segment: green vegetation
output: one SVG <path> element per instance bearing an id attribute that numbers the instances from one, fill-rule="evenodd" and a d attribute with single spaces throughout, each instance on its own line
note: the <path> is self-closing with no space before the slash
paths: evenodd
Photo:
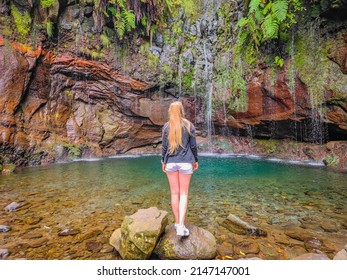
<path id="1" fill-rule="evenodd" d="M 137 29 L 144 29 L 145 34 L 151 38 L 152 38 L 154 32 L 158 30 L 162 30 L 167 27 L 167 19 L 178 14 L 181 8 L 188 19 L 194 17 L 199 9 L 197 4 L 201 0 L 160 0 L 156 1 L 134 0 L 94 0 L 95 8 L 101 11 L 100 16 L 105 16 L 111 18 L 116 32 L 120 41 L 124 39 L 126 35 L 130 34 Z M 47 1 L 54 1 L 52 0 L 44 0 Z"/>
<path id="2" fill-rule="evenodd" d="M 280 144 L 278 140 L 268 139 L 269 140 L 254 139 L 254 142 L 255 146 L 256 146 L 263 150 L 263 151 L 266 155 L 270 155 L 275 153 L 279 151 L 280 145 Z"/>
<path id="3" fill-rule="evenodd" d="M 193 82 L 193 72 L 191 71 L 190 71 L 183 73 L 182 82 L 182 84 L 183 90 L 188 92 L 191 91 Z"/>
<path id="4" fill-rule="evenodd" d="M 5 173 L 11 173 L 15 172 L 16 169 L 16 165 L 14 164 L 5 164 L 3 167 L 2 172 Z"/>
<path id="5" fill-rule="evenodd" d="M 100 37 L 102 45 L 107 48 L 110 46 L 111 42 L 109 37 L 105 34 L 101 34 Z"/>
<path id="6" fill-rule="evenodd" d="M 153 54 L 149 48 L 150 48 L 149 43 L 147 43 L 140 46 L 140 54 L 144 56 L 145 57 L 148 64 L 148 66 L 152 71 L 156 71 L 158 67 L 160 60 L 158 55 Z"/>
<path id="7" fill-rule="evenodd" d="M 52 22 L 48 21 L 47 23 L 46 21 L 46 29 L 48 37 L 51 38 L 53 37 L 53 28 L 54 26 Z"/>
<path id="8" fill-rule="evenodd" d="M 69 159 L 72 160 L 79 157 L 81 154 L 81 145 L 76 144 L 64 143 L 63 146 L 66 150 L 68 154 Z"/>
<path id="9" fill-rule="evenodd" d="M 329 40 L 323 41 L 317 43 L 317 38 L 320 38 L 318 27 L 313 24 L 305 27 L 300 36 L 298 35 L 295 43 L 296 53 L 294 59 L 294 63 L 293 67 L 297 70 L 300 78 L 306 85 L 309 93 L 312 106 L 317 107 L 321 106 L 325 101 L 325 92 L 330 91 L 333 95 L 331 99 L 333 102 L 343 102 L 347 97 L 346 90 L 347 86 L 347 82 L 344 75 L 341 72 L 338 66 L 329 59 L 327 54 L 332 44 Z"/>
<path id="10" fill-rule="evenodd" d="M 259 54 L 259 48 L 261 45 L 274 39 L 281 39 L 280 36 L 284 36 L 288 32 L 292 25 L 296 23 L 296 13 L 303 10 L 300 0 L 250 0 L 248 10 L 247 16 L 240 19 L 237 24 L 238 32 L 237 53 L 242 54 L 246 56 L 246 60 L 249 64 L 254 65 L 256 61 L 254 58 Z M 283 66 L 283 60 L 278 55 L 274 62 L 277 66 Z"/>
<path id="11" fill-rule="evenodd" d="M 56 1 L 57 0 L 40 0 L 40 3 L 43 8 L 48 8 L 52 6 L 53 6 Z"/>
<path id="12" fill-rule="evenodd" d="M 170 83 L 171 82 L 173 82 L 174 72 L 172 68 L 168 64 L 164 63 L 161 67 L 160 70 L 159 81 L 159 85 L 162 87 Z"/>
<path id="13" fill-rule="evenodd" d="M 115 6 L 112 6 L 108 7 L 108 11 L 110 12 L 113 17 L 113 21 L 114 23 L 115 29 L 121 41 L 123 38 L 124 34 L 129 32 L 134 29 L 135 29 L 136 26 L 135 21 L 135 15 L 133 11 L 126 8 L 126 1 L 124 0 L 117 0 Z"/>
<path id="14" fill-rule="evenodd" d="M 31 27 L 31 17 L 29 12 L 27 11 L 23 12 L 25 13 L 20 12 L 18 8 L 13 4 L 11 2 L 11 14 L 14 20 L 15 25 L 17 30 L 22 37 L 24 37 L 28 35 L 30 31 Z"/>
<path id="15" fill-rule="evenodd" d="M 248 97 L 247 92 L 246 81 L 243 76 L 244 70 L 242 61 L 236 57 L 231 63 L 227 57 L 221 55 L 217 64 L 218 65 L 216 71 L 215 81 L 218 86 L 216 88 L 216 95 L 218 96 L 218 100 L 226 102 L 228 105 L 228 109 L 232 112 L 243 112 L 247 111 L 248 107 Z"/>
<path id="16" fill-rule="evenodd" d="M 182 8 L 184 12 L 185 17 L 190 19 L 193 20 L 197 17 L 196 16 L 200 14 L 202 5 L 201 4 L 201 0 L 172 0 L 172 9 L 170 10 L 175 10 L 174 13 L 175 14 L 176 13 L 177 14 L 180 8 Z"/>
<path id="17" fill-rule="evenodd" d="M 328 154 L 324 160 L 326 165 L 329 166 L 337 166 L 339 162 L 339 157 L 332 153 L 330 154 Z"/>
<path id="18" fill-rule="evenodd" d="M 81 54 L 86 56 L 94 60 L 98 60 L 104 58 L 104 55 L 102 51 L 101 51 L 99 46 L 95 46 L 95 48 L 91 49 L 87 48 L 89 47 L 82 48 L 84 47 L 79 48 L 81 49 L 79 50 Z"/>

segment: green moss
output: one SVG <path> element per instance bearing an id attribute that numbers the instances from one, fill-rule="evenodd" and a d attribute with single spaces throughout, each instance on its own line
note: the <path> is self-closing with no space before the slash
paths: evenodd
<path id="1" fill-rule="evenodd" d="M 166 84 L 173 83 L 174 77 L 174 72 L 170 66 L 168 64 L 164 63 L 160 69 L 159 82 L 160 86 L 165 86 Z"/>
<path id="2" fill-rule="evenodd" d="M 66 148 L 68 155 L 69 159 L 72 160 L 77 158 L 80 157 L 81 153 L 81 145 L 76 144 L 64 143 L 63 146 L 65 150 Z"/>
<path id="3" fill-rule="evenodd" d="M 160 60 L 159 56 L 152 53 L 149 48 L 149 43 L 147 43 L 140 46 L 140 54 L 145 57 L 148 64 L 149 69 L 150 69 L 155 72 L 157 70 Z"/>
<path id="4" fill-rule="evenodd" d="M 14 164 L 5 164 L 3 167 L 3 168 L 2 172 L 7 173 L 11 173 L 15 172 L 16 168 L 16 165 Z"/>
<path id="5" fill-rule="evenodd" d="M 96 60 L 104 58 L 104 56 L 103 52 L 97 49 L 93 49 L 91 50 L 87 48 L 80 48 L 80 53 L 94 60 Z"/>
<path id="6" fill-rule="evenodd" d="M 73 97 L 73 93 L 72 93 L 71 89 L 65 89 L 64 91 L 65 95 L 69 97 Z"/>
<path id="7" fill-rule="evenodd" d="M 182 80 L 182 85 L 184 90 L 189 91 L 192 89 L 193 77 L 193 73 L 189 71 L 190 72 L 184 73 Z"/>
<path id="8" fill-rule="evenodd" d="M 347 86 L 347 82 L 345 76 L 341 72 L 338 66 L 328 58 L 328 50 L 332 48 L 333 42 L 328 39 L 317 43 L 317 38 L 320 38 L 318 27 L 319 26 L 311 25 L 308 29 L 302 32 L 300 36 L 296 39 L 295 46 L 294 68 L 298 71 L 300 79 L 306 84 L 310 96 L 311 106 L 318 108 L 325 102 L 325 92 L 329 91 L 333 94 L 332 99 L 341 101 L 347 99 L 347 94 L 346 90 Z"/>
<path id="9" fill-rule="evenodd" d="M 0 34 L 4 35 L 3 36 L 8 38 L 11 37 L 13 30 L 12 32 L 11 26 L 12 24 L 11 17 L 6 15 L 0 15 Z"/>
<path id="10" fill-rule="evenodd" d="M 255 144 L 257 148 L 259 148 L 265 153 L 268 155 L 274 154 L 274 153 L 278 152 L 280 147 L 279 142 L 278 140 L 268 140 L 254 139 L 254 144 Z"/>
<path id="11" fill-rule="evenodd" d="M 26 36 L 30 32 L 31 26 L 31 20 L 32 20 L 29 12 L 27 11 L 23 12 L 25 13 L 20 12 L 18 8 L 13 4 L 11 4 L 11 14 L 14 20 L 17 31 L 21 34 L 19 35 Z"/>
<path id="12" fill-rule="evenodd" d="M 240 58 L 236 56 L 232 62 L 228 61 L 228 57 L 221 55 L 218 62 L 217 61 L 215 80 L 216 87 L 215 94 L 217 98 L 216 102 L 225 102 L 230 112 L 243 112 L 247 111 L 248 107 L 248 98 L 246 82 L 243 76 L 244 72 L 243 64 Z"/>
<path id="13" fill-rule="evenodd" d="M 101 40 L 102 45 L 107 48 L 109 48 L 111 43 L 110 39 L 109 38 L 106 34 L 101 34 L 100 38 Z"/>
<path id="14" fill-rule="evenodd" d="M 336 155 L 332 153 L 330 154 L 329 154 L 325 157 L 324 161 L 327 166 L 337 166 L 339 162 L 339 157 Z"/>
<path id="15" fill-rule="evenodd" d="M 40 3 L 43 8 L 48 8 L 52 6 L 53 6 L 53 4 L 57 1 L 55 0 L 40 0 Z"/>
<path id="16" fill-rule="evenodd" d="M 194 21 L 201 12 L 202 2 L 201 0 L 176 0 L 177 6 L 178 6 L 177 8 L 182 8 L 184 12 L 185 17 Z M 177 10 L 178 13 L 178 9 Z"/>
<path id="17" fill-rule="evenodd" d="M 46 22 L 46 29 L 48 37 L 51 38 L 53 37 L 53 23 L 51 22 Z"/>

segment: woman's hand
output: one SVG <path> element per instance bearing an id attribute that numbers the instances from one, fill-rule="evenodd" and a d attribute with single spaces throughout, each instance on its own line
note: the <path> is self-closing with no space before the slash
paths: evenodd
<path id="1" fill-rule="evenodd" d="M 165 174 L 166 173 L 166 169 L 165 171 L 166 167 L 166 164 L 162 163 L 162 170 Z"/>
<path id="2" fill-rule="evenodd" d="M 193 165 L 193 171 L 196 171 L 198 168 L 198 162 L 194 162 Z"/>

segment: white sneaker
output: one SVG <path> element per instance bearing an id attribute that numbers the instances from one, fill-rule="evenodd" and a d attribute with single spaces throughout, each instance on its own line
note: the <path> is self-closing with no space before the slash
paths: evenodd
<path id="1" fill-rule="evenodd" d="M 189 236 L 189 230 L 183 225 L 177 225 L 176 228 L 176 234 L 179 236 Z"/>

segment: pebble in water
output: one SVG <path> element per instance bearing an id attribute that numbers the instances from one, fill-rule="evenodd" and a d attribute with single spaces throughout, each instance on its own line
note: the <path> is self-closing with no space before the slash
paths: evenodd
<path id="1" fill-rule="evenodd" d="M 2 259 L 6 259 L 9 255 L 9 251 L 6 249 L 0 249 L 0 258 Z"/>
<path id="2" fill-rule="evenodd" d="M 57 235 L 62 236 L 67 236 L 76 235 L 80 233 L 80 230 L 74 229 L 65 229 L 63 230 Z"/>
<path id="3" fill-rule="evenodd" d="M 19 203 L 15 202 L 13 202 L 11 203 L 4 208 L 5 211 L 9 212 L 13 212 L 18 211 L 16 210 L 24 205 L 26 204 L 23 202 Z"/>
<path id="4" fill-rule="evenodd" d="M 10 226 L 0 225 L 0 232 L 7 232 L 11 230 L 11 227 Z"/>

